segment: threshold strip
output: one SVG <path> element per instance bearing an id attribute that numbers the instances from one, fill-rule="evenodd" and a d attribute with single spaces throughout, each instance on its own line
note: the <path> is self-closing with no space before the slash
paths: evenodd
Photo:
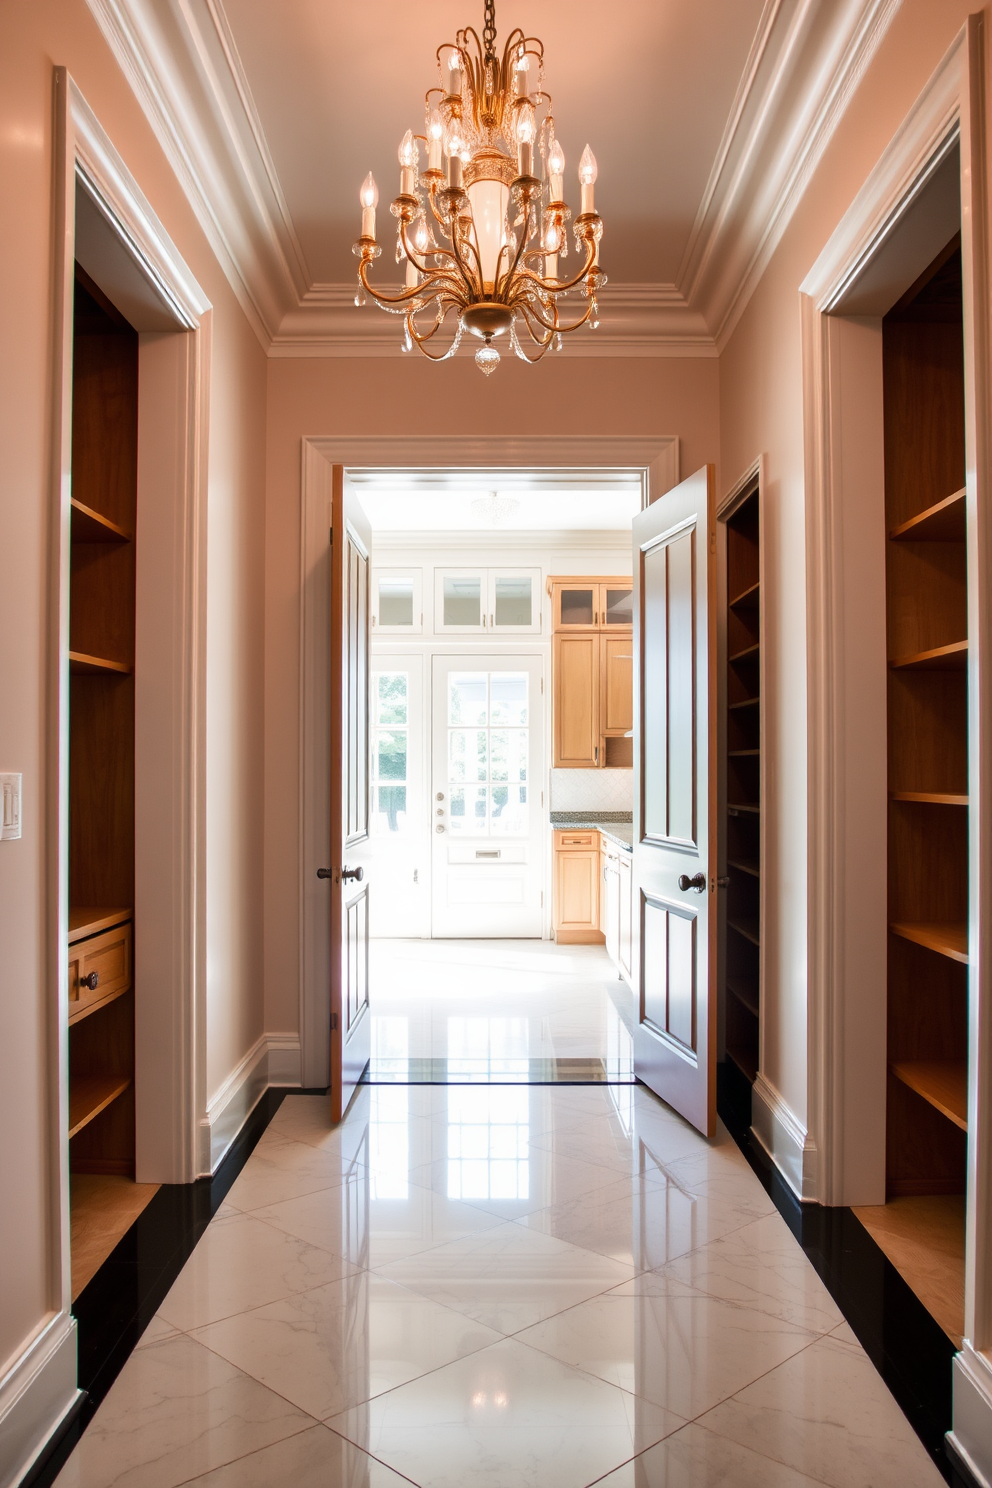
<path id="1" fill-rule="evenodd" d="M 469 1058 L 392 1058 L 380 1057 L 371 1059 L 362 1078 L 362 1084 L 378 1085 L 634 1085 L 636 1081 L 630 1060 L 605 1060 L 598 1058 L 473 1059 Z"/>

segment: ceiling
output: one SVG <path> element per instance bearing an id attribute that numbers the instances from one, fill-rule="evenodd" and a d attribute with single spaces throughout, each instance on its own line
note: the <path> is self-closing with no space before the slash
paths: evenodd
<path id="1" fill-rule="evenodd" d="M 569 199 L 577 209 L 577 164 L 585 143 L 591 143 L 600 167 L 596 204 L 606 224 L 601 260 L 610 277 L 626 282 L 674 283 L 755 36 L 764 0 L 626 0 L 614 26 L 597 0 L 500 0 L 496 13 L 498 37 L 518 25 L 545 43 L 546 84 L 554 99 L 557 132 L 566 154 Z M 405 0 L 376 0 L 372 26 L 368 5 L 329 5 L 321 0 L 223 0 L 226 13 L 312 282 L 331 283 L 353 277 L 352 246 L 360 230 L 359 186 L 370 168 L 379 184 L 382 208 L 399 189 L 397 147 L 406 129 L 424 130 L 424 92 L 436 82 L 435 48 L 469 23 L 482 33 L 482 0 L 436 0 L 414 7 Z M 380 210 L 380 235 L 391 219 Z"/>
<path id="2" fill-rule="evenodd" d="M 601 329 L 569 340 L 569 356 L 714 356 L 733 330 L 901 0 L 628 0 L 614 9 L 583 0 L 500 0 L 496 24 L 502 34 L 516 24 L 543 39 L 558 132 L 567 156 L 567 197 L 577 206 L 576 164 L 584 144 L 591 143 L 601 169 L 595 198 L 605 224 L 602 261 L 611 282 L 601 295 Z M 370 167 L 380 184 L 380 226 L 389 229 L 388 203 L 398 187 L 396 148 L 407 127 L 422 128 L 424 91 L 433 80 L 435 48 L 467 23 L 482 28 L 481 0 L 377 0 L 374 5 L 306 0 L 86 0 L 132 86 L 264 348 L 272 356 L 390 356 L 402 354 L 395 317 L 354 306 L 355 261 L 350 251 L 359 229 L 358 187 Z M 377 267 L 388 278 L 392 257 L 388 247 Z"/>
<path id="3" fill-rule="evenodd" d="M 641 506 L 640 483 L 620 486 L 586 485 L 576 490 L 528 485 L 499 486 L 495 481 L 486 488 L 464 489 L 392 488 L 386 483 L 361 489 L 360 500 L 376 535 L 393 531 L 478 532 L 506 532 L 625 531 L 629 534 L 632 518 Z M 480 501 L 487 506 L 490 491 L 514 506 L 494 520 L 490 511 L 478 509 Z"/>

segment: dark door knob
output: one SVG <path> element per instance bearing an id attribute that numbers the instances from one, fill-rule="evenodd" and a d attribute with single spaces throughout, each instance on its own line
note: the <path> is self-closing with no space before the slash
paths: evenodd
<path id="1" fill-rule="evenodd" d="M 99 972 L 93 971 L 87 975 L 79 977 L 79 985 L 87 988 L 91 990 L 96 990 L 99 984 Z"/>
<path id="2" fill-rule="evenodd" d="M 329 868 L 321 868 L 316 871 L 317 879 L 329 879 L 333 877 L 333 870 Z"/>
<path id="3" fill-rule="evenodd" d="M 682 893 L 692 889 L 699 893 L 705 892 L 706 886 L 706 875 L 700 872 L 690 877 L 684 874 L 679 877 L 678 882 L 678 886 Z"/>
<path id="4" fill-rule="evenodd" d="M 343 867 L 341 871 L 341 879 L 353 879 L 358 882 L 362 881 L 364 877 L 364 870 L 361 865 L 356 868 L 351 868 Z"/>

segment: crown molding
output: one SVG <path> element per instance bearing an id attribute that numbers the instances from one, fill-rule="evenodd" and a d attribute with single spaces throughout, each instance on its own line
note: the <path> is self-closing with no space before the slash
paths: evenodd
<path id="1" fill-rule="evenodd" d="M 570 357 L 714 357 L 727 341 L 788 225 L 821 156 L 902 0 L 768 0 L 674 285 L 632 284 L 607 286 L 601 296 L 600 329 L 566 339 Z M 403 355 L 397 322 L 373 308 L 356 309 L 352 285 L 312 283 L 221 0 L 86 0 L 148 118 L 233 289 L 269 355 L 279 357 L 375 357 Z"/>

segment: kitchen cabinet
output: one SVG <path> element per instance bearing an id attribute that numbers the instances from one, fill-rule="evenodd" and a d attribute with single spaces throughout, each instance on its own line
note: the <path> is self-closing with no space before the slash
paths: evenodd
<path id="1" fill-rule="evenodd" d="M 632 740 L 628 738 L 633 722 L 632 696 L 633 652 L 631 589 L 627 579 L 597 578 L 563 579 L 551 578 L 548 582 L 554 626 L 552 664 L 553 726 L 553 764 L 555 768 L 596 768 L 632 765 Z"/>
<path id="2" fill-rule="evenodd" d="M 435 633 L 469 633 L 534 634 L 541 632 L 542 614 L 540 591 L 540 568 L 513 568 L 435 569 Z"/>
<path id="3" fill-rule="evenodd" d="M 599 834 L 596 830 L 556 830 L 554 834 L 554 884 L 553 923 L 555 939 L 559 944 L 602 944 L 603 935 L 600 929 L 600 857 Z"/>

